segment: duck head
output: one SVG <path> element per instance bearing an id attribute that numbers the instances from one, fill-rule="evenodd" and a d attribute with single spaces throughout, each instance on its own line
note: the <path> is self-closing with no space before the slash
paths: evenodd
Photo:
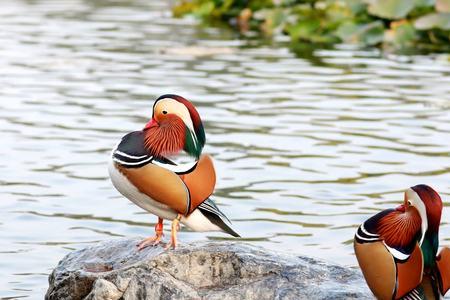
<path id="1" fill-rule="evenodd" d="M 412 205 L 418 212 L 420 216 L 421 220 L 421 236 L 419 244 L 422 244 L 426 234 L 438 234 L 441 217 L 442 209 L 442 201 L 438 193 L 434 189 L 427 185 L 421 184 L 410 188 L 405 191 L 405 201 L 404 206 Z"/>
<path id="2" fill-rule="evenodd" d="M 421 247 L 424 260 L 424 265 L 426 269 L 433 267 L 435 263 L 436 256 L 439 246 L 439 231 L 442 209 L 443 206 L 441 198 L 437 192 L 429 186 L 421 184 L 410 188 L 405 193 L 405 202 L 407 201 L 416 207 L 421 217 L 421 237 L 419 243 Z"/>
<path id="3" fill-rule="evenodd" d="M 407 189 L 404 194 L 404 203 L 394 210 L 386 211 L 385 216 L 380 219 L 377 228 L 380 235 L 389 246 L 402 248 L 410 246 L 413 246 L 412 242 L 417 241 L 421 246 L 425 239 L 432 233 L 437 235 L 440 222 L 442 207 L 442 202 L 438 194 L 429 186 L 421 184 Z"/>
<path id="4" fill-rule="evenodd" d="M 197 158 L 200 156 L 205 143 L 205 134 L 203 125 L 199 114 L 192 103 L 179 95 L 167 94 L 159 97 L 155 102 L 153 106 L 153 114 L 151 119 L 144 128 L 145 138 L 145 147 L 152 155 L 158 157 L 175 155 L 184 150 L 187 154 Z"/>

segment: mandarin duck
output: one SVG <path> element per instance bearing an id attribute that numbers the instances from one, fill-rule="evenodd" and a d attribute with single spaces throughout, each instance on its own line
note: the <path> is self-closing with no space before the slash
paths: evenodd
<path id="1" fill-rule="evenodd" d="M 172 219 L 171 238 L 165 249 L 177 246 L 177 233 L 180 222 L 195 231 L 222 231 L 236 237 L 240 236 L 228 225 L 230 221 L 210 197 L 213 192 L 216 181 L 215 171 L 211 157 L 201 153 L 205 143 L 205 134 L 203 125 L 199 114 L 191 102 L 178 95 L 167 94 L 159 97 L 154 103 L 152 117 L 142 130 L 130 132 L 121 139 L 117 146 L 113 149 L 108 169 L 111 180 L 116 189 L 124 196 L 143 209 L 157 216 L 158 221 L 155 227 L 155 236 L 144 239 L 137 246 L 139 250 L 151 245 L 156 245 L 161 242 L 163 235 L 163 219 Z"/>
<path id="2" fill-rule="evenodd" d="M 450 248 L 443 248 L 438 256 L 438 234 L 442 209 L 442 202 L 440 196 L 430 187 L 426 185 L 417 185 L 406 190 L 404 194 L 404 203 L 395 209 L 386 209 L 366 220 L 357 230 L 354 241 L 354 250 L 360 267 L 370 289 L 378 299 L 438 299 L 447 292 L 450 287 Z"/>

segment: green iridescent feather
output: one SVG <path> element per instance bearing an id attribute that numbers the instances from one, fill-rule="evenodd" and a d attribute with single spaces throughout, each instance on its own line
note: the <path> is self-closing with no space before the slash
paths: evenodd
<path id="1" fill-rule="evenodd" d="M 437 233 L 433 233 L 427 232 L 427 233 L 421 246 L 422 254 L 423 252 L 424 263 L 424 267 L 426 268 L 430 268 L 434 267 L 438 248 L 439 246 L 439 242 L 438 235 Z"/>
<path id="2" fill-rule="evenodd" d="M 185 141 L 184 150 L 189 154 L 194 157 L 199 158 L 201 154 L 204 143 L 205 136 L 203 130 L 203 135 L 202 140 L 203 138 L 203 144 L 202 141 L 198 136 L 194 134 L 186 127 Z"/>

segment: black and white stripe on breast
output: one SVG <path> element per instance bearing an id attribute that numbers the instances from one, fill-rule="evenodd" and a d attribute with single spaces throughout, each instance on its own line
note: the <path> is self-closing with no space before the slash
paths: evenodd
<path id="1" fill-rule="evenodd" d="M 196 161 L 193 157 L 192 161 L 191 161 L 184 163 L 174 162 L 174 161 L 168 158 L 164 157 L 155 157 L 155 159 L 151 162 L 154 164 L 169 170 L 179 175 L 186 174 L 191 172 L 196 168 L 197 164 L 197 159 Z"/>
<path id="2" fill-rule="evenodd" d="M 395 209 L 386 209 L 374 215 L 365 221 L 358 229 L 355 236 L 356 241 L 360 243 L 374 242 L 382 239 L 378 233 L 377 229 L 379 225 L 381 220 L 387 215 L 395 211 Z"/>
<path id="3" fill-rule="evenodd" d="M 355 235 L 355 238 L 358 243 L 366 243 L 371 242 L 380 241 L 380 235 L 373 233 L 369 232 L 365 227 L 365 223 L 361 224 L 357 231 Z"/>
<path id="4" fill-rule="evenodd" d="M 125 167 L 130 168 L 136 168 L 141 167 L 147 164 L 152 162 L 153 156 L 149 155 L 147 151 L 144 146 L 144 135 L 142 131 L 136 131 L 128 134 L 124 136 L 119 144 L 113 152 L 112 157 L 113 161 Z"/>
<path id="5" fill-rule="evenodd" d="M 122 165 L 129 168 L 134 168 L 141 167 L 149 163 L 150 163 L 153 158 L 153 157 L 148 155 L 136 156 L 130 155 L 126 153 L 116 150 L 113 154 L 113 160 L 121 165 Z"/>
<path id="6" fill-rule="evenodd" d="M 189 173 L 194 170 L 198 162 L 197 158 L 188 155 L 183 151 L 171 157 L 153 157 L 147 150 L 144 145 L 145 137 L 143 131 L 135 131 L 124 136 L 121 141 L 113 152 L 113 160 L 123 166 L 129 168 L 138 168 L 144 166 L 149 163 L 152 163 L 171 171 L 179 175 Z"/>

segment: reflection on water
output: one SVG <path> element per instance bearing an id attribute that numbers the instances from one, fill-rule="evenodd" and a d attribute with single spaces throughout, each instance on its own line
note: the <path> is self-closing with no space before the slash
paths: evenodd
<path id="1" fill-rule="evenodd" d="M 153 100 L 163 93 L 179 93 L 194 101 L 205 120 L 208 140 L 206 151 L 214 156 L 218 175 L 217 200 L 247 242 L 294 253 L 311 255 L 351 266 L 355 265 L 351 242 L 356 226 L 375 211 L 401 202 L 403 188 L 419 183 L 430 183 L 448 200 L 450 196 L 449 174 L 450 170 L 450 64 L 439 56 L 383 57 L 378 51 L 339 47 L 334 50 L 317 50 L 303 58 L 297 58 L 283 45 L 256 45 L 251 41 L 239 41 L 228 31 L 197 26 L 188 20 L 171 19 L 167 4 L 156 1 L 100 1 L 65 0 L 17 1 L 4 2 L 0 11 L 0 69 L 0 120 L 2 143 L 0 150 L 0 271 L 0 297 L 23 296 L 41 299 L 47 287 L 47 274 L 67 252 L 97 241 L 122 236 L 149 235 L 156 218 L 145 213 L 118 194 L 109 182 L 106 165 L 110 149 L 125 132 L 141 128 L 150 116 Z M 193 233 L 185 229 L 180 235 L 180 241 L 229 238 L 221 233 Z M 441 243 L 450 244 L 449 212 L 444 209 Z"/>

